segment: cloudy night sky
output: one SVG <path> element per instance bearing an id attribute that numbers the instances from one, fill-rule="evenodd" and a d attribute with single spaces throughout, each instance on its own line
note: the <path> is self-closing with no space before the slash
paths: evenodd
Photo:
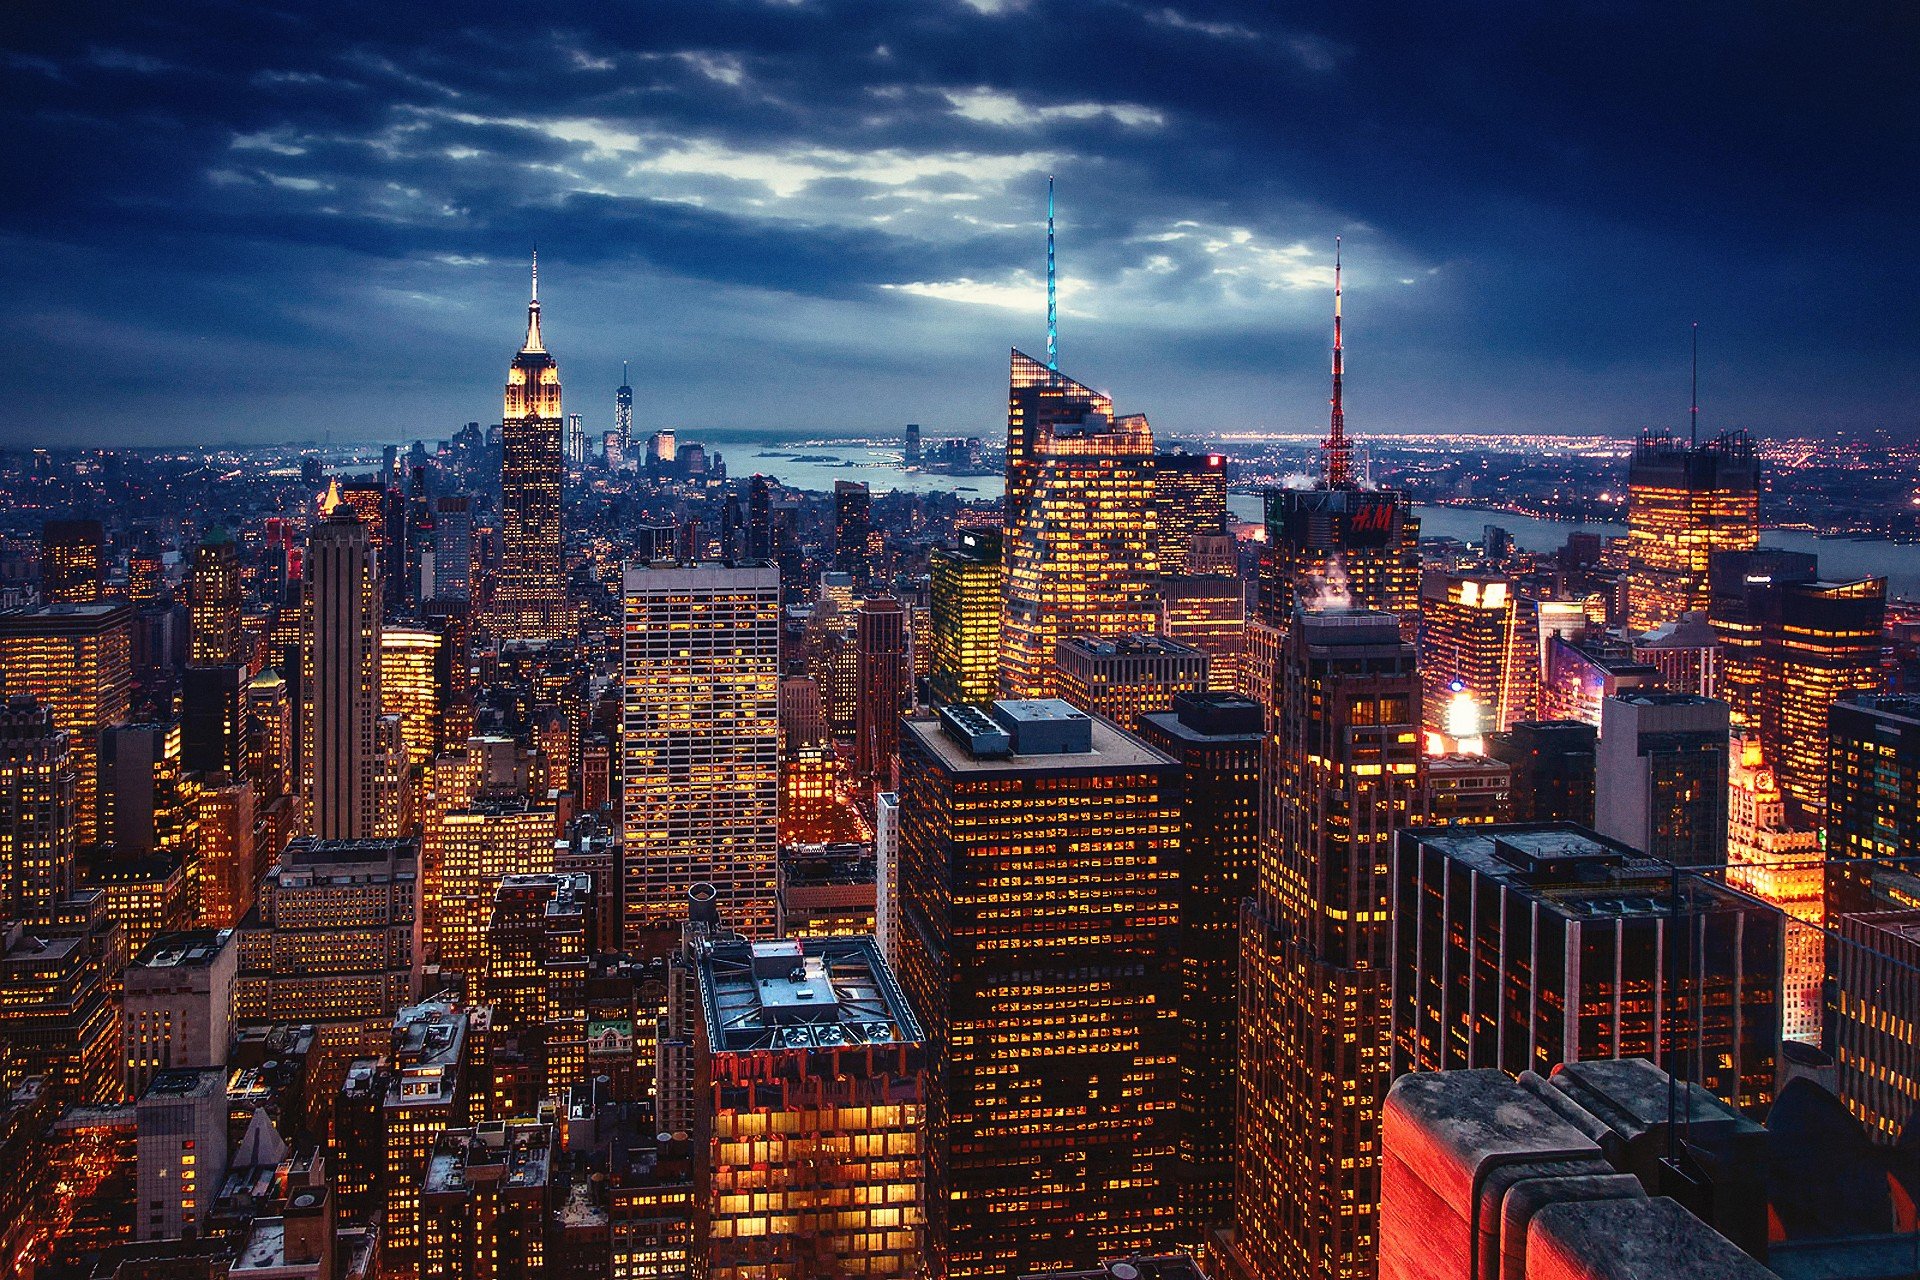
<path id="1" fill-rule="evenodd" d="M 1920 25 L 1905 4 L 1317 5 L 939 0 L 649 3 L 82 5 L 17 0 L 0 19 L 6 182 L 0 188 L 0 267 L 7 282 L 0 444 L 156 444 L 445 436 L 469 419 L 498 420 L 500 382 L 523 330 L 529 246 L 539 244 L 546 333 L 573 409 L 604 430 L 623 357 L 633 360 L 637 427 L 962 432 L 1002 429 L 1007 347 L 1044 352 L 1044 199 L 1047 174 L 1058 175 L 1062 368 L 1151 417 L 1159 433 L 1315 429 L 1324 421 L 1333 237 L 1346 238 L 1349 426 L 1360 433 L 1467 428 L 1623 432 L 1686 420 L 1688 323 L 1701 323 L 1703 425 L 1780 433 L 1919 429 Z"/>

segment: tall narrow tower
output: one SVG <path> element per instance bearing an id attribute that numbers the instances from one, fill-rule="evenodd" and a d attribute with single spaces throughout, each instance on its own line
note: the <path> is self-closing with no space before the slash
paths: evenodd
<path id="1" fill-rule="evenodd" d="M 631 443 L 633 391 L 630 381 L 628 362 L 623 361 L 622 382 L 616 392 L 615 427 L 623 457 L 628 453 Z"/>
<path id="2" fill-rule="evenodd" d="M 380 649 L 382 622 L 379 564 L 367 530 L 351 506 L 330 497 L 330 505 L 311 535 L 305 562 L 306 624 L 303 638 L 301 744 L 309 831 L 320 839 L 371 839 L 377 834 L 378 733 L 381 714 Z"/>
<path id="3" fill-rule="evenodd" d="M 1389 1079 L 1389 906 L 1391 839 L 1409 816 L 1417 788 L 1420 681 L 1413 650 L 1392 614 L 1366 610 L 1296 612 L 1287 630 L 1276 680 L 1278 709 L 1261 758 L 1262 836 L 1257 889 L 1242 911 L 1234 1228 L 1218 1245 L 1215 1274 L 1261 1280 L 1345 1280 L 1374 1274 L 1380 1109 Z"/>
<path id="4" fill-rule="evenodd" d="M 557 638 L 563 633 L 564 571 L 561 519 L 561 489 L 565 468 L 561 388 L 556 361 L 543 345 L 536 255 L 534 259 L 526 338 L 510 367 L 504 394 L 501 479 L 503 565 L 494 596 L 495 629 L 503 639 Z"/>

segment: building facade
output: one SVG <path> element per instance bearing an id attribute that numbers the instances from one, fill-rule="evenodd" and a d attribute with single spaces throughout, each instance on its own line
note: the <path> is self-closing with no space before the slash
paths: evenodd
<path id="1" fill-rule="evenodd" d="M 625 943 L 631 949 L 678 926 L 687 889 L 698 882 L 716 885 L 728 920 L 748 936 L 770 936 L 774 928 L 778 792 L 780 586 L 777 568 L 710 566 L 630 566 L 625 573 L 623 796 Z"/>

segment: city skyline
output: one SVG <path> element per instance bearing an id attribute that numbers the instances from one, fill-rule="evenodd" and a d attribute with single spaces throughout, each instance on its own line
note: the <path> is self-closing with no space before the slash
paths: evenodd
<path id="1" fill-rule="evenodd" d="M 958 435 L 991 430 L 1000 353 L 1044 335 L 1044 186 L 1058 176 L 1062 355 L 1175 433 L 1314 427 L 1324 395 L 1324 291 L 1334 235 L 1348 238 L 1354 360 L 1370 372 L 1352 410 L 1362 435 L 1452 429 L 1629 431 L 1684 422 L 1687 325 L 1703 325 L 1703 428 L 1774 434 L 1912 428 L 1899 399 L 1917 371 L 1898 177 L 1915 151 L 1897 67 L 1903 20 L 1620 15 L 1584 24 L 1487 9 L 1469 18 L 1274 16 L 1253 7 L 955 3 L 898 12 L 824 3 L 746 11 L 664 6 L 644 34 L 607 14 L 550 7 L 548 25 L 500 61 L 486 23 L 451 30 L 390 15 L 334 28 L 299 10 L 208 24 L 179 13 L 19 22 L 0 105 L 31 182 L 0 210 L 0 249 L 18 298 L 7 320 L 48 354 L 46 366 L 10 374 L 5 444 L 270 442 L 305 437 L 405 438 L 483 419 L 527 250 L 546 246 L 553 320 L 592 432 L 612 426 L 615 365 L 633 361 L 636 428 L 770 425 L 769 404 L 799 433 L 882 430 L 909 416 Z M 138 154 L 105 130 L 119 116 L 143 120 Z M 1226 75 L 1245 92 L 1194 92 Z"/>

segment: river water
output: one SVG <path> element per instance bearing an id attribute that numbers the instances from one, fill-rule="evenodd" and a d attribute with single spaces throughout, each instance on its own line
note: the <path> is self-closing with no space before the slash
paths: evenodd
<path id="1" fill-rule="evenodd" d="M 837 480 L 864 481 L 876 493 L 894 491 L 955 491 L 970 499 L 995 498 L 1004 491 L 1001 476 L 950 476 L 901 470 L 901 445 L 852 442 L 808 444 L 772 435 L 760 438 L 749 434 L 681 432 L 682 442 L 698 438 L 711 453 L 723 453 L 731 478 L 742 479 L 759 471 L 795 488 L 829 493 Z M 1920 546 L 1876 540 L 1824 539 L 1801 531 L 1763 530 L 1761 545 L 1817 554 L 1823 576 L 1844 579 L 1870 575 L 1887 577 L 1889 596 L 1920 601 Z M 1547 552 L 1563 546 L 1569 533 L 1578 527 L 1607 536 L 1625 536 L 1626 526 L 1606 523 L 1576 525 L 1486 509 L 1449 506 L 1419 506 L 1423 535 L 1478 541 L 1489 523 L 1506 528 L 1521 549 Z M 1236 493 L 1229 498 L 1230 509 L 1240 521 L 1257 521 L 1262 517 L 1260 496 Z"/>

